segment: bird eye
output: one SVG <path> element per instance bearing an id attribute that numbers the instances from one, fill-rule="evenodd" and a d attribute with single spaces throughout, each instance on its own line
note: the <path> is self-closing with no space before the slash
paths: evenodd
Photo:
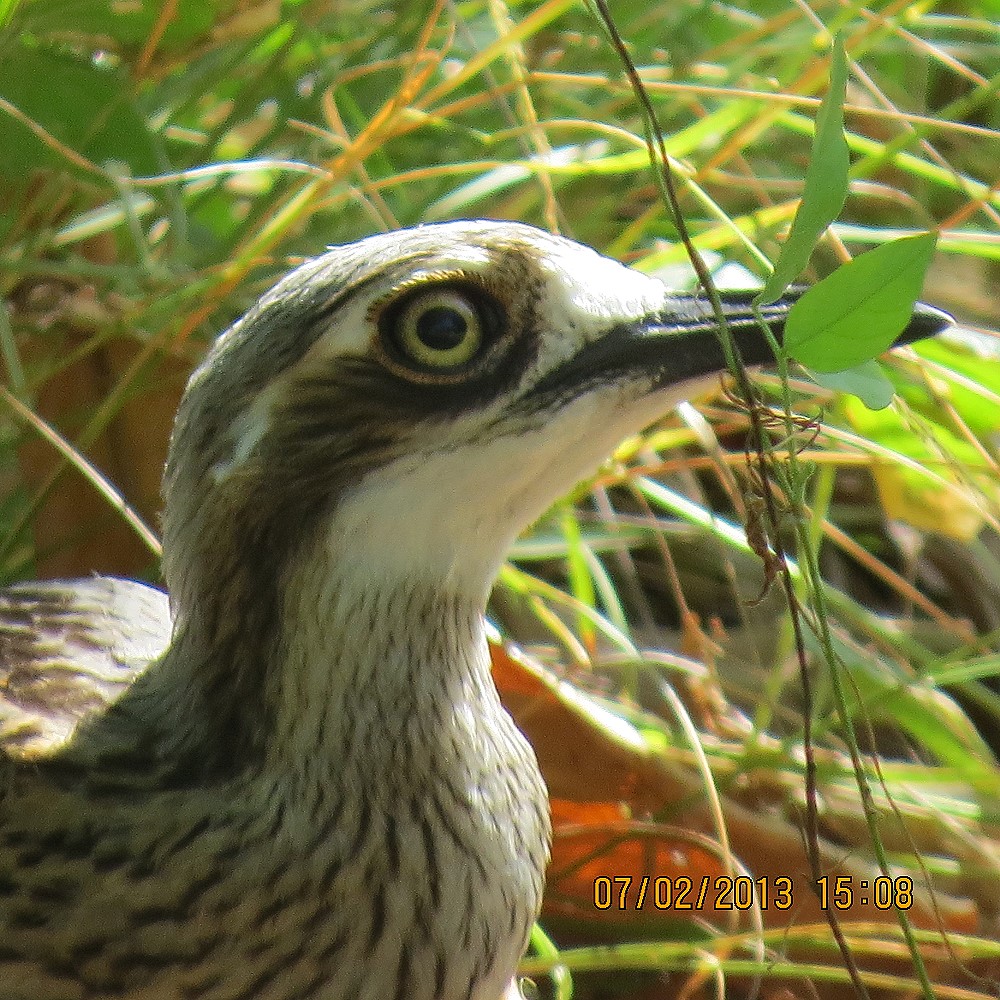
<path id="1" fill-rule="evenodd" d="M 475 304 L 462 292 L 449 288 L 439 288 L 418 293 L 405 302 L 393 318 L 392 333 L 398 348 L 406 358 L 423 366 L 439 369 L 457 368 L 473 359 L 483 345 L 483 324 Z"/>

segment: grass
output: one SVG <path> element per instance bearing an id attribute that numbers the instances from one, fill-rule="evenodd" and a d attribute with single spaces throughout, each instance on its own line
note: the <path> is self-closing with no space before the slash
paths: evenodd
<path id="1" fill-rule="evenodd" d="M 558 943 L 524 965 L 546 991 L 545 970 L 567 968 L 551 990 L 596 997 L 603 973 L 671 973 L 668 996 L 783 983 L 795 992 L 845 982 L 844 961 L 810 892 L 801 838 L 808 744 L 813 748 L 822 869 L 861 880 L 876 864 L 843 725 L 850 718 L 866 756 L 861 766 L 886 863 L 921 887 L 910 947 L 893 913 L 859 906 L 838 915 L 867 987 L 894 995 L 919 987 L 918 955 L 937 996 L 990 996 L 998 962 L 996 901 L 1000 770 L 982 735 L 1000 733 L 1000 563 L 996 444 L 1000 361 L 974 346 L 938 342 L 895 354 L 887 369 L 897 395 L 890 410 L 875 412 L 792 373 L 794 412 L 822 427 L 781 432 L 784 388 L 770 375 L 759 379 L 780 460 L 796 455 L 804 476 L 781 525 L 804 615 L 813 695 L 809 743 L 789 614 L 746 537 L 760 493 L 746 471 L 747 412 L 724 394 L 696 401 L 623 445 L 602 472 L 519 541 L 492 597 L 493 620 L 548 666 L 532 668 L 549 694 L 542 750 L 586 736 L 585 764 L 547 773 L 561 823 L 544 926 Z M 4 580 L 97 571 L 156 578 L 157 482 L 172 410 L 186 373 L 209 341 L 296 260 L 378 229 L 464 215 L 514 218 L 557 229 L 679 284 L 693 280 L 676 229 L 652 179 L 638 107 L 614 51 L 590 13 L 567 1 L 393 5 L 149 5 L 114 11 L 102 4 L 25 0 L 0 6 L 0 294 L 7 409 L 0 425 L 0 574 Z M 828 33 L 843 30 L 849 70 L 845 108 L 850 187 L 844 209 L 815 252 L 808 280 L 889 239 L 934 228 L 940 235 L 924 296 L 979 327 L 997 327 L 995 288 L 1000 245 L 997 25 L 991 5 L 618 4 L 612 10 L 666 137 L 691 238 L 721 281 L 764 279 L 801 196 L 816 114 L 829 78 Z M 755 877 L 794 876 L 799 904 L 791 931 L 775 912 L 605 913 L 588 904 L 586 888 L 603 875 L 734 878 L 743 865 Z M 659 979 L 639 976 L 602 995 L 657 995 Z M 115 484 L 116 494 L 95 492 L 91 466 Z M 839 697 L 827 665 L 831 653 L 843 670 Z M 552 676 L 569 680 L 577 699 L 567 701 Z"/>

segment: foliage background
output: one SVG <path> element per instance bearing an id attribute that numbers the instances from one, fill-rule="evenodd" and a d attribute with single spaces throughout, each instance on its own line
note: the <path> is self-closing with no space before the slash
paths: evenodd
<path id="1" fill-rule="evenodd" d="M 295 261 L 376 230 L 462 216 L 510 217 L 557 230 L 681 284 L 691 277 L 649 170 L 635 98 L 602 31 L 588 9 L 569 0 L 374 3 L 9 0 L 0 3 L 0 333 L 7 377 L 0 435 L 0 578 L 105 572 L 156 579 L 156 548 L 123 516 L 122 503 L 155 529 L 160 469 L 176 397 L 204 346 Z M 925 954 L 940 989 L 990 990 L 961 972 L 955 958 L 995 977 L 997 920 L 998 722 L 1000 562 L 997 480 L 1000 368 L 992 339 L 924 346 L 894 362 L 897 404 L 877 414 L 801 380 L 795 386 L 803 413 L 827 417 L 820 437 L 798 442 L 816 466 L 809 495 L 842 658 L 855 686 L 855 707 L 910 825 L 907 836 L 885 833 L 896 864 L 958 900 L 950 955 L 929 929 Z M 765 276 L 800 194 L 816 106 L 826 84 L 829 31 L 844 29 L 852 68 L 847 113 L 853 184 L 844 212 L 814 257 L 815 276 L 891 236 L 938 227 L 940 248 L 924 295 L 975 328 L 997 327 L 1000 244 L 1000 6 L 981 3 L 619 2 L 611 10 L 647 86 L 682 177 L 681 204 L 698 246 L 729 285 Z M 669 417 L 649 435 L 626 444 L 590 490 L 581 490 L 521 541 L 493 599 L 492 618 L 581 689 L 606 699 L 670 765 L 713 786 L 720 808 L 706 838 L 747 811 L 767 817 L 777 862 L 794 842 L 802 788 L 802 718 L 785 614 L 774 593 L 757 605 L 761 574 L 740 533 L 743 414 L 721 394 Z M 601 920 L 601 913 L 548 910 L 561 942 L 655 940 L 634 964 L 675 978 L 639 976 L 618 992 L 597 974 L 576 975 L 576 996 L 698 994 L 768 974 L 798 995 L 805 981 L 842 983 L 843 969 L 820 920 L 814 938 L 768 937 L 762 953 L 717 915 L 693 921 Z M 854 781 L 820 675 L 816 737 L 823 752 L 824 836 L 853 857 L 868 856 Z M 657 845 L 676 848 L 683 812 L 600 791 L 572 823 L 656 821 Z M 851 937 L 880 985 L 904 991 L 917 973 L 892 923 Z M 561 956 L 571 967 L 620 972 L 622 957 L 582 947 Z M 101 495 L 81 473 L 98 467 L 120 490 L 121 501 Z M 693 975 L 709 950 L 713 974 Z M 667 677 L 684 696 L 668 706 Z M 604 871 L 628 861 L 605 852 Z"/>

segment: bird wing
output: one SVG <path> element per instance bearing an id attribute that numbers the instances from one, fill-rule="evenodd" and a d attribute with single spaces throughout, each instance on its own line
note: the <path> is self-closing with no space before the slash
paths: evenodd
<path id="1" fill-rule="evenodd" d="M 83 719 L 106 708 L 128 689 L 133 680 L 167 648 L 172 628 L 166 594 L 145 584 L 107 577 L 19 584 L 0 591 L 0 756 L 28 761 L 50 756 L 67 743 Z"/>

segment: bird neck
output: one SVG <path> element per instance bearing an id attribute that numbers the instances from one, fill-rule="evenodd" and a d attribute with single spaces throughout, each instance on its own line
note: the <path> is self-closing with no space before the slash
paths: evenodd
<path id="1" fill-rule="evenodd" d="M 419 757 L 482 745 L 481 732 L 504 714 L 491 678 L 483 615 L 487 582 L 460 587 L 433 568 L 403 565 L 385 556 L 382 543 L 366 543 L 367 533 L 320 532 L 281 567 L 235 565 L 192 607 L 178 606 L 175 640 L 158 671 L 159 703 L 174 705 L 164 729 L 179 741 L 167 754 L 185 762 L 181 770 L 231 774 L 247 766 L 291 771 L 321 761 L 354 756 L 359 769 L 397 766 L 399 753 Z"/>
<path id="2" fill-rule="evenodd" d="M 427 579 L 371 576 L 372 565 L 333 551 L 307 562 L 287 592 L 285 621 L 292 626 L 286 632 L 279 669 L 273 738 L 269 748 L 270 761 L 281 768 L 324 757 L 333 758 L 337 767 L 364 773 L 418 765 L 440 754 L 483 744 L 477 734 L 503 711 L 492 682 L 480 602 Z"/>

